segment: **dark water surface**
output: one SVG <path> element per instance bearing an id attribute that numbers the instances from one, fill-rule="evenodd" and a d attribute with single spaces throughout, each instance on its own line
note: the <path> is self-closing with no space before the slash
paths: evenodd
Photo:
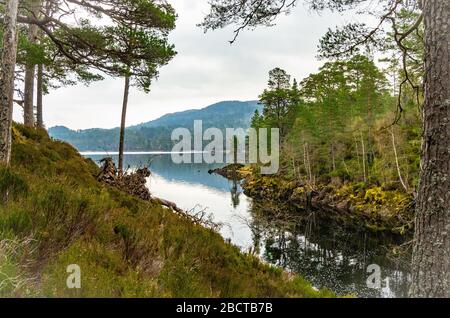
<path id="1" fill-rule="evenodd" d="M 175 202 L 182 209 L 194 212 L 204 210 L 212 216 L 215 222 L 222 223 L 221 235 L 245 251 L 257 254 L 265 261 L 299 274 L 309 281 L 316 287 L 327 287 L 340 294 L 345 295 L 350 293 L 362 297 L 407 297 L 408 282 L 410 277 L 407 265 L 410 261 L 404 257 L 394 257 L 388 251 L 392 250 L 392 244 L 401 244 L 388 237 L 375 236 L 368 233 L 354 233 L 335 226 L 319 225 L 313 213 L 308 214 L 298 211 L 289 211 L 290 218 L 282 220 L 269 211 L 285 212 L 286 207 L 274 207 L 262 206 L 245 195 L 237 182 L 230 181 L 220 176 L 208 174 L 208 170 L 224 165 L 192 164 L 177 165 L 172 162 L 170 154 L 149 154 L 129 154 L 125 156 L 125 165 L 134 168 L 150 165 L 152 175 L 149 179 L 148 185 L 153 195 Z M 381 289 L 368 288 L 366 282 L 372 272 L 367 272 L 367 267 L 372 264 L 378 265 L 380 269 Z M 106 154 L 85 154 L 97 162 Z"/>

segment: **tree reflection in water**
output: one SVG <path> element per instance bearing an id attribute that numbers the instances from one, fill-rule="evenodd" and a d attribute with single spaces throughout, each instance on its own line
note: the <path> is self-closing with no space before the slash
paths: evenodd
<path id="1" fill-rule="evenodd" d="M 400 242 L 397 238 L 369 233 L 346 230 L 335 224 L 325 223 L 318 220 L 314 212 L 303 212 L 292 210 L 287 206 L 265 202 L 261 205 L 253 201 L 251 227 L 254 240 L 255 249 L 262 244 L 262 258 L 266 261 L 301 275 L 316 287 L 327 287 L 342 295 L 354 294 L 361 297 L 406 297 L 410 278 L 409 271 L 409 259 L 403 255 L 394 257 L 389 252 L 393 246 L 398 246 Z M 367 267 L 371 264 L 377 264 L 381 268 L 382 290 L 367 288 L 366 280 L 372 272 L 367 273 Z"/>

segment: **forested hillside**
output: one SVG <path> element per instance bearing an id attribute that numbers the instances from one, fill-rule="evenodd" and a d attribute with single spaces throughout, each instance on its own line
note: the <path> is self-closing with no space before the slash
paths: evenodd
<path id="1" fill-rule="evenodd" d="M 312 74 L 298 83 L 286 71 L 279 68 L 270 71 L 268 85 L 260 97 L 263 108 L 262 112 L 255 112 L 251 122 L 254 128 L 279 128 L 281 137 L 280 170 L 274 176 L 260 176 L 257 169 L 252 169 L 252 175 L 246 175 L 244 187 L 247 194 L 259 200 L 272 200 L 274 205 L 293 204 L 302 208 L 334 211 L 340 215 L 342 226 L 361 226 L 372 231 L 387 231 L 403 235 L 412 233 L 414 213 L 414 192 L 418 184 L 420 147 L 420 113 L 415 104 L 413 93 L 403 97 L 403 115 L 396 119 L 397 98 L 392 93 L 396 90 L 389 81 L 387 72 L 379 68 L 374 62 L 365 56 L 358 55 L 346 60 L 324 63 L 317 73 Z M 351 215 L 347 220 L 345 215 Z"/>
<path id="2" fill-rule="evenodd" d="M 412 97 L 404 99 L 404 112 L 399 121 L 395 121 L 397 99 L 392 94 L 393 89 L 387 79 L 387 74 L 379 69 L 373 62 L 363 56 L 357 56 L 347 61 L 325 63 L 317 74 L 312 74 L 301 82 L 299 91 L 302 101 L 293 110 L 296 114 L 295 119 L 285 133 L 283 145 L 283 170 L 288 176 L 311 183 L 324 183 L 341 184 L 347 182 L 362 183 L 373 186 L 381 186 L 406 192 L 410 192 L 417 186 L 420 150 L 420 115 Z M 267 114 L 261 123 L 267 122 Z"/>
<path id="3" fill-rule="evenodd" d="M 172 147 L 171 134 L 173 129 L 180 127 L 187 128 L 192 131 L 194 120 L 202 120 L 203 124 L 204 130 L 210 127 L 215 127 L 220 129 L 231 128 L 242 128 L 247 129 L 250 125 L 250 120 L 255 110 L 261 110 L 262 106 L 255 101 L 244 102 L 234 101 L 224 101 L 199 110 L 190 110 L 178 113 L 168 114 L 156 120 L 127 128 L 125 139 L 126 150 L 131 151 L 142 151 L 161 150 L 170 151 Z M 75 131 L 62 126 L 58 126 L 49 129 L 50 136 L 56 139 L 66 141 L 81 151 L 116 151 L 120 133 L 120 128 L 108 129 L 91 129 Z"/>

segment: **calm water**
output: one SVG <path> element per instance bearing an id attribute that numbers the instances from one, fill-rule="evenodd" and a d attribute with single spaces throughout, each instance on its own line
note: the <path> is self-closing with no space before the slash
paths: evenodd
<path id="1" fill-rule="evenodd" d="M 282 267 L 293 272 L 299 273 L 317 287 L 327 287 L 340 294 L 352 293 L 362 297 L 403 297 L 407 295 L 409 276 L 407 268 L 408 260 L 403 257 L 394 257 L 386 251 L 392 250 L 392 244 L 401 244 L 391 238 L 375 236 L 364 233 L 353 233 L 328 224 L 319 224 L 314 214 L 294 210 L 289 207 L 271 206 L 265 203 L 263 207 L 245 195 L 237 182 L 230 181 L 220 176 L 208 174 L 208 170 L 224 165 L 188 164 L 177 165 L 172 163 L 170 154 L 139 154 L 129 154 L 125 156 L 125 165 L 134 168 L 150 165 L 152 174 L 147 183 L 153 195 L 175 202 L 182 209 L 195 212 L 204 210 L 213 217 L 214 221 L 222 224 L 221 235 L 245 251 L 257 254 L 265 261 Z M 381 270 L 381 289 L 368 288 L 366 282 L 371 273 L 366 273 L 369 264 L 378 264 Z M 105 154 L 85 154 L 96 162 L 105 156 Z M 289 216 L 282 219 L 274 216 L 278 213 Z"/>

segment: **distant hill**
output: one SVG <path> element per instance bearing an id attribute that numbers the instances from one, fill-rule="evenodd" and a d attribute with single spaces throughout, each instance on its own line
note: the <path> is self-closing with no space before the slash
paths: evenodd
<path id="1" fill-rule="evenodd" d="M 229 128 L 237 128 L 241 127 L 245 129 L 249 127 L 251 119 L 256 109 L 262 111 L 262 106 L 256 101 L 241 102 L 239 101 L 223 101 L 198 110 L 191 110 L 169 114 L 167 114 L 158 119 L 127 128 L 125 142 L 127 151 L 171 150 L 173 143 L 171 140 L 171 134 L 173 129 L 179 127 L 188 128 L 192 131 L 194 120 L 202 120 L 204 130 L 210 127 L 215 127 L 220 129 Z M 96 128 L 76 131 L 63 126 L 56 126 L 49 129 L 49 135 L 55 139 L 66 141 L 74 146 L 80 151 L 116 151 L 118 146 L 119 136 L 119 128 L 107 129 L 100 129 Z"/>

